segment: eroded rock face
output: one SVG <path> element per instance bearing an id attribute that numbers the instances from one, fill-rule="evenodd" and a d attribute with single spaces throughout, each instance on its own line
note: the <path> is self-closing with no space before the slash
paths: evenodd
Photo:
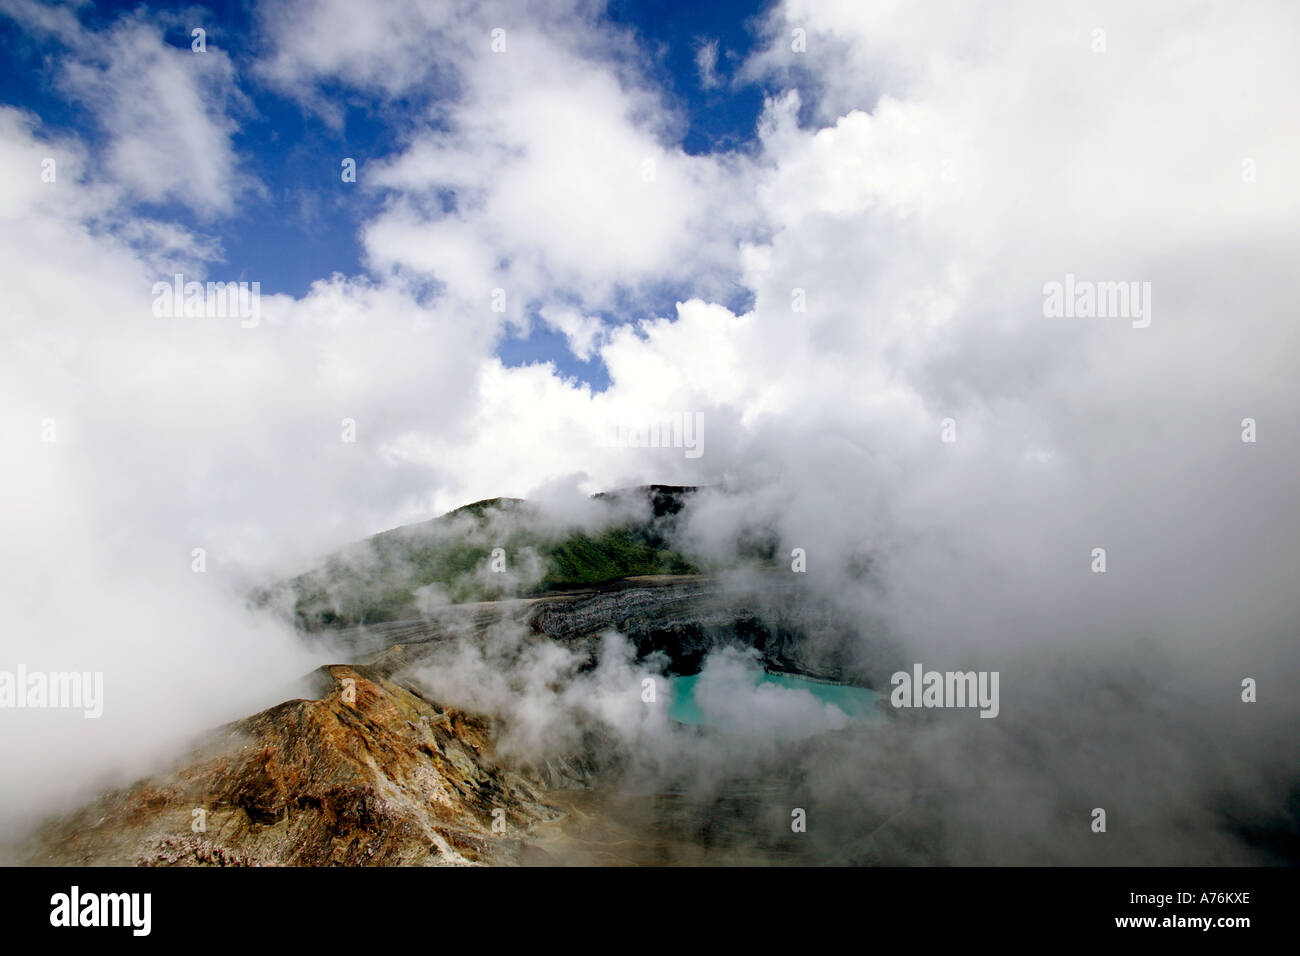
<path id="1" fill-rule="evenodd" d="M 847 622 L 807 596 L 791 575 L 766 575 L 760 587 L 725 587 L 706 577 L 670 579 L 589 592 L 567 599 L 540 599 L 529 609 L 528 620 L 533 630 L 594 656 L 597 634 L 613 628 L 626 636 L 642 657 L 659 652 L 667 657 L 673 674 L 697 674 L 708 652 L 727 645 L 757 649 L 767 669 L 825 680 L 873 685 L 880 675 L 874 672 L 871 658 L 861 653 L 862 642 Z"/>
<path id="2" fill-rule="evenodd" d="M 184 766 L 174 772 L 107 795 L 77 813 L 49 824 L 39 833 L 27 862 L 34 864 L 119 865 L 450 865 L 516 863 L 524 834 L 537 823 L 556 819 L 562 814 L 545 802 L 538 780 L 496 765 L 488 721 L 429 701 L 393 679 L 384 665 L 333 666 L 317 671 L 321 698 L 290 700 L 215 732 Z M 195 833 L 196 809 L 204 812 L 205 831 Z"/>
<path id="3" fill-rule="evenodd" d="M 763 572 L 742 583 L 700 575 L 668 575 L 625 579 L 600 586 L 533 598 L 450 606 L 429 612 L 427 618 L 321 632 L 314 637 L 331 640 L 350 659 L 400 644 L 412 647 L 479 635 L 501 623 L 515 623 L 570 648 L 594 665 L 603 633 L 614 629 L 628 638 L 640 658 L 659 653 L 668 659 L 668 672 L 678 675 L 696 674 L 710 651 L 726 646 L 757 649 L 767 670 L 871 687 L 887 684 L 892 668 L 890 653 L 883 641 L 868 638 L 873 629 L 867 622 L 851 620 L 809 592 L 795 574 Z"/>

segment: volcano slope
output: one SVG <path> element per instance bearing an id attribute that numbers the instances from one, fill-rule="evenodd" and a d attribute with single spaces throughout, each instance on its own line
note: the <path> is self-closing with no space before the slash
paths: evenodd
<path id="1" fill-rule="evenodd" d="M 1024 798 L 1006 798 L 1005 773 L 1039 773 L 1039 742 L 1062 737 L 1061 729 L 974 718 L 956 725 L 942 713 L 884 708 L 882 718 L 840 728 L 825 724 L 779 740 L 772 735 L 790 720 L 720 728 L 676 725 L 642 695 L 642 674 L 693 674 L 733 655 L 770 670 L 882 687 L 877 671 L 898 665 L 887 641 L 873 645 L 832 610 L 799 596 L 799 585 L 749 576 L 739 582 L 688 576 L 620 581 L 578 591 L 441 608 L 432 617 L 311 633 L 340 662 L 314 672 L 313 687 L 295 698 L 210 733 L 173 767 L 48 822 L 24 844 L 16 861 L 42 865 L 156 865 L 945 864 L 1259 863 L 1286 860 L 1292 824 L 1229 807 L 1205 809 L 1198 840 L 1175 840 L 1145 817 L 1135 845 L 1095 840 L 1089 828 L 1027 825 Z M 982 774 L 954 774 L 954 755 L 970 750 L 988 766 Z M 1056 813 L 1062 806 L 1044 797 L 1036 806 Z M 792 829 L 792 814 L 810 822 L 806 831 Z M 1171 824 L 1180 835 L 1189 829 L 1181 817 Z"/>
<path id="2" fill-rule="evenodd" d="M 1094 839 L 1074 780 L 1080 712 L 1098 733 L 1083 771 L 1142 782 L 1151 751 L 1133 751 L 1130 719 L 1135 712 L 1186 753 L 1201 753 L 1182 713 L 1153 712 L 1111 671 L 1069 675 L 1090 694 L 1081 707 L 1057 713 L 1057 684 L 1043 684 L 1044 703 L 985 722 L 977 714 L 882 708 L 882 716 L 847 725 L 833 721 L 808 692 L 783 695 L 748 682 L 747 674 L 788 675 L 882 690 L 908 661 L 860 603 L 847 610 L 774 562 L 762 539 L 728 568 L 672 558 L 674 496 L 652 491 L 640 516 L 590 524 L 567 537 L 512 506 L 489 505 L 386 538 L 402 547 L 364 543 L 343 560 L 264 600 L 279 605 L 329 664 L 311 675 L 311 687 L 266 710 L 211 732 L 171 767 L 47 822 L 8 857 L 32 864 L 247 865 L 776 864 L 780 863 L 1184 865 L 1294 861 L 1294 816 L 1222 789 L 1222 773 L 1205 772 L 1211 787 L 1176 804 L 1159 799 L 1130 800 L 1124 841 Z M 721 675 L 724 724 L 682 725 L 669 717 L 670 692 L 646 696 L 645 683 L 695 676 L 697 687 Z M 492 550 L 499 546 L 520 574 L 491 577 Z M 476 554 L 468 569 L 439 554 Z"/>
<path id="3" fill-rule="evenodd" d="M 624 803 L 613 821 L 601 795 L 602 774 L 618 775 L 622 755 L 594 721 L 574 739 L 576 746 L 536 761 L 498 755 L 496 720 L 436 701 L 417 678 L 439 662 L 438 652 L 487 640 L 504 626 L 524 635 L 524 645 L 563 645 L 581 670 L 597 665 L 600 635 L 620 627 L 639 652 L 666 655 L 673 671 L 691 674 L 712 647 L 749 645 L 777 667 L 842 677 L 844 658 L 803 659 L 790 613 L 757 603 L 762 588 L 721 600 L 716 582 L 699 575 L 627 580 L 558 595 L 449 607 L 432 618 L 315 634 L 351 663 L 326 666 L 309 675 L 308 693 L 211 732 L 169 771 L 107 794 L 76 812 L 48 822 L 23 846 L 22 861 L 39 865 L 444 865 L 576 862 L 612 863 L 665 862 L 691 856 L 696 833 L 679 825 L 669 842 L 647 837 L 647 807 Z M 649 813 L 685 813 L 681 794 Z"/>
<path id="4" fill-rule="evenodd" d="M 560 815 L 545 803 L 538 781 L 498 766 L 493 759 L 490 726 L 486 720 L 427 700 L 392 678 L 383 666 L 337 666 L 323 667 L 313 675 L 320 697 L 290 700 L 213 732 L 172 772 L 108 794 L 78 812 L 44 826 L 29 849 L 29 863 L 77 865 L 393 865 L 507 863 L 516 859 L 519 841 L 509 836 Z"/>
<path id="5" fill-rule="evenodd" d="M 566 703 L 564 747 L 546 746 L 541 754 L 498 753 L 501 707 L 451 707 L 428 688 L 452 655 L 507 641 L 497 671 L 519 671 L 521 656 L 554 645 L 572 665 L 569 679 L 599 667 L 605 638 L 615 633 L 637 660 L 655 659 L 655 674 L 695 675 L 710 651 L 724 646 L 746 649 L 770 671 L 866 684 L 878 677 L 866 659 L 851 653 L 853 628 L 802 601 L 794 576 L 756 569 L 745 575 L 704 572 L 669 547 L 676 519 L 694 490 L 654 486 L 608 496 L 598 503 L 611 514 L 592 527 L 554 531 L 523 503 L 502 499 L 478 503 L 428 523 L 376 536 L 330 558 L 323 567 L 279 587 L 279 598 L 304 638 L 341 662 L 317 670 L 303 695 L 212 732 L 169 771 L 105 795 L 80 811 L 48 822 L 23 848 L 25 861 L 44 864 L 234 865 L 494 864 L 575 859 L 602 862 L 662 862 L 667 849 L 630 836 L 625 822 L 618 855 L 591 846 L 608 815 L 591 796 L 619 772 L 626 755 L 579 699 Z M 482 573 L 497 546 L 511 567 L 533 565 L 530 574 L 502 580 Z M 688 827 L 676 836 L 672 857 L 690 856 L 695 835 Z M 803 640 L 810 627 L 841 639 Z M 420 602 L 432 587 L 442 600 Z M 275 588 L 257 597 L 270 605 Z M 563 818 L 577 830 L 552 825 Z"/>

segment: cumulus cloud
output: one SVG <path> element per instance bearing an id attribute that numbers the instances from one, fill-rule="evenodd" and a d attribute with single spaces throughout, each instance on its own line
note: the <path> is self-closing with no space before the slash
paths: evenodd
<path id="1" fill-rule="evenodd" d="M 70 10 L 12 1 L 0 10 L 36 34 L 51 37 L 67 48 L 59 58 L 58 82 L 64 93 L 90 109 L 108 143 L 102 157 L 103 175 L 128 190 L 132 198 L 151 203 L 176 202 L 207 218 L 232 213 L 239 196 L 257 184 L 241 167 L 231 141 L 237 127 L 236 117 L 248 109 L 228 54 L 214 46 L 201 53 L 169 45 L 164 39 L 164 28 L 181 24 L 168 16 L 161 23 L 140 13 L 121 17 L 102 32 L 82 27 Z"/>
<path id="2" fill-rule="evenodd" d="M 610 307 L 619 288 L 634 289 L 669 276 L 687 280 L 730 265 L 725 226 L 739 211 L 720 201 L 730 189 L 723 162 L 690 156 L 664 143 L 636 114 L 652 110 L 644 95 L 630 95 L 607 68 L 573 61 L 560 77 L 549 66 L 569 54 L 552 45 L 539 51 L 502 54 L 501 72 L 485 78 L 448 120 L 452 129 L 419 133 L 409 149 L 369 170 L 368 183 L 400 191 L 401 198 L 366 229 L 367 249 L 377 269 L 404 267 L 433 275 L 470 303 L 486 304 L 492 288 L 503 288 L 519 305 L 567 294 L 591 308 Z M 408 197 L 454 194 L 455 211 L 420 213 Z"/>
<path id="3" fill-rule="evenodd" d="M 380 191 L 388 205 L 363 231 L 370 264 L 381 272 L 407 272 L 434 278 L 466 310 L 485 306 L 493 288 L 507 291 L 507 316 L 523 325 L 525 308 L 579 301 L 590 310 L 612 306 L 618 293 L 633 293 L 667 278 L 723 291 L 735 274 L 733 229 L 746 218 L 744 203 L 729 201 L 748 166 L 724 157 L 689 157 L 674 141 L 682 122 L 645 76 L 644 59 L 627 35 L 598 20 L 584 5 L 543 4 L 521 16 L 511 5 L 465 8 L 395 5 L 379 15 L 344 4 L 291 4 L 265 14 L 262 25 L 273 53 L 257 67 L 261 75 L 314 104 L 326 82 L 386 100 L 434 92 L 426 117 L 412 117 L 399 150 L 368 163 L 361 184 Z"/>
<path id="4" fill-rule="evenodd" d="M 159 265 L 201 275 L 203 240 L 149 223 L 105 230 L 129 202 L 129 189 L 77 177 L 85 156 L 72 144 L 43 138 L 28 115 L 1 110 L 3 187 L 6 348 L 0 362 L 4 448 L 0 477 L 7 499 L 23 505 L 5 510 L 4 607 L 15 625 L 4 642 L 5 661 L 35 670 L 103 671 L 105 700 L 102 719 L 72 722 L 51 711 L 5 711 L 17 732 L 4 734 L 4 761 L 14 774 L 0 811 L 5 824 L 84 797 L 91 782 L 142 771 L 142 763 L 188 734 L 282 699 L 292 681 L 321 658 L 300 648 L 283 626 L 247 609 L 249 588 L 331 546 L 392 522 L 394 514 L 428 515 L 427 484 L 402 480 L 405 468 L 397 452 L 416 421 L 385 407 L 462 423 L 469 413 L 458 404 L 476 375 L 460 358 L 491 343 L 461 323 L 440 330 L 440 320 L 400 291 L 342 279 L 323 280 L 303 300 L 266 296 L 259 327 L 243 328 L 238 317 L 160 318 L 153 311 L 153 283 L 172 278 Z M 41 182 L 41 158 L 60 163 L 57 180 Z M 344 419 L 355 422 L 356 442 L 342 441 Z"/>

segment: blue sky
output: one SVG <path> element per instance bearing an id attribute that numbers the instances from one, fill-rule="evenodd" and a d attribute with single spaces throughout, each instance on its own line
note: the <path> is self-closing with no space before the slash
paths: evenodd
<path id="1" fill-rule="evenodd" d="M 268 43 L 248 5 L 233 2 L 188 6 L 172 21 L 171 7 L 101 3 L 76 12 L 84 28 L 105 31 L 120 17 L 147 10 L 157 21 L 167 44 L 184 51 L 190 48 L 189 24 L 203 24 L 209 47 L 227 52 L 239 76 L 239 90 L 245 98 L 231 144 L 259 188 L 244 195 L 228 216 L 203 217 L 180 203 L 138 204 L 139 214 L 177 223 L 220 243 L 222 277 L 259 280 L 264 292 L 303 296 L 312 283 L 335 273 L 357 276 L 367 272 L 359 229 L 384 205 L 385 194 L 360 191 L 340 180 L 340 157 L 354 157 L 360 166 L 399 153 L 415 124 L 427 124 L 443 93 L 431 84 L 411 90 L 396 102 L 352 89 L 333 90 L 343 120 L 338 127 L 325 123 L 310 107 L 257 78 L 249 67 Z M 760 82 L 742 82 L 732 76 L 755 49 L 759 19 L 770 3 L 748 0 L 695 4 L 614 0 L 604 12 L 607 25 L 631 32 L 650 81 L 658 85 L 666 105 L 686 120 L 677 142 L 666 143 L 692 155 L 753 150 L 765 91 Z M 33 111 L 48 131 L 77 133 L 93 153 L 105 147 L 105 131 L 94 114 L 61 86 L 56 63 L 66 44 L 56 35 L 36 35 L 0 16 L 0 42 L 11 62 L 0 76 L 0 102 Z M 534 310 L 528 335 L 512 328 L 501 336 L 497 353 L 507 366 L 553 361 L 558 372 L 600 391 L 608 387 L 609 376 L 598 354 L 584 360 L 574 355 L 564 335 L 538 320 Z M 590 310 L 612 326 L 654 315 L 674 316 L 674 303 L 696 294 L 690 283 L 666 279 L 642 287 L 611 308 Z M 752 300 L 752 292 L 738 284 L 721 298 L 731 308 L 744 309 Z M 698 57 L 701 47 L 713 44 L 717 80 L 702 77 Z"/>

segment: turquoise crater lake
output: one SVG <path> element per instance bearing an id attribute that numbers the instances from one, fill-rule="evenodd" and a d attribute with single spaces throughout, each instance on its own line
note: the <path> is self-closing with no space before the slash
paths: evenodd
<path id="1" fill-rule="evenodd" d="M 762 670 L 754 670 L 751 681 L 756 689 L 762 685 L 771 685 L 788 690 L 811 694 L 819 703 L 837 708 L 852 722 L 876 715 L 877 692 L 866 688 L 819 681 L 791 675 L 770 673 Z M 683 724 L 703 726 L 710 723 L 697 703 L 695 695 L 698 675 L 670 678 L 672 700 L 668 716 Z"/>

